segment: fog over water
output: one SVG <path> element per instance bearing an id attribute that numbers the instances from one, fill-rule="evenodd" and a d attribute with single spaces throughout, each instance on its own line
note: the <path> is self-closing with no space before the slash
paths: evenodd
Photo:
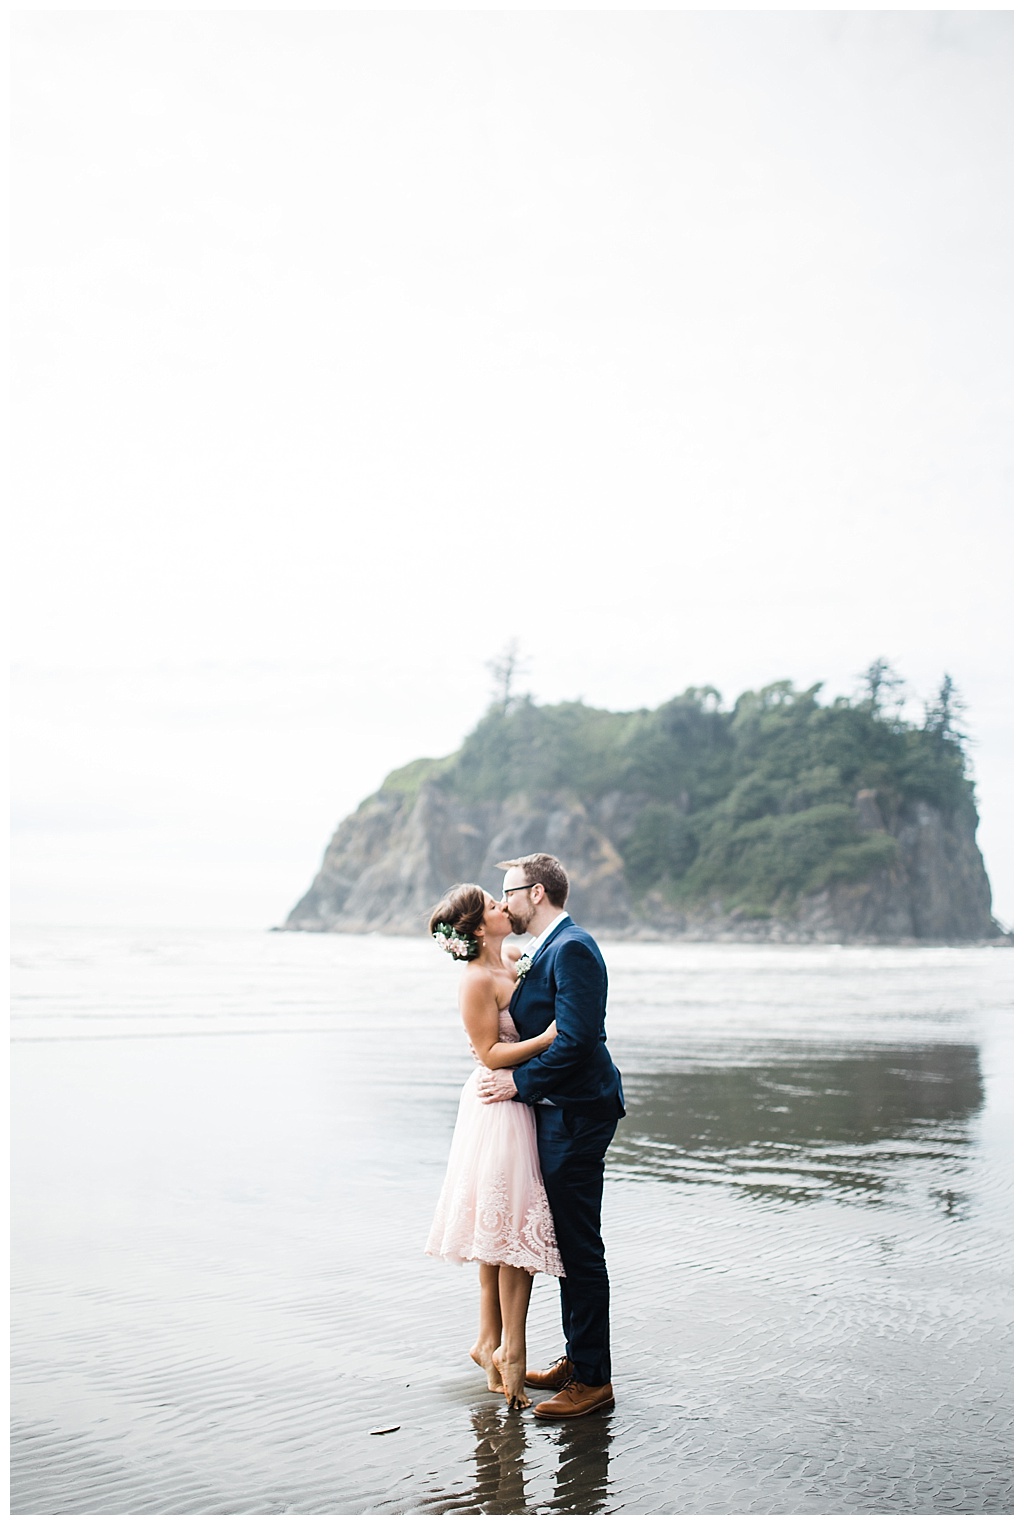
<path id="1" fill-rule="evenodd" d="M 850 694 L 870 660 L 883 655 L 906 677 L 912 716 L 949 671 L 967 700 L 985 851 L 1000 919 L 1011 921 L 1009 674 L 1010 13 L 999 12 L 485 13 L 19 12 L 14 29 L 15 429 L 15 883 L 17 914 L 30 922 L 266 926 L 279 921 L 308 884 L 332 829 L 395 765 L 455 749 L 489 699 L 485 661 L 516 635 L 535 697 L 630 709 L 711 682 L 727 697 L 781 678 Z"/>

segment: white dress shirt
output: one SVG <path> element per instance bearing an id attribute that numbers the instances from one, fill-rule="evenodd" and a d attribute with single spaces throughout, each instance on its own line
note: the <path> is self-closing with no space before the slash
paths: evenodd
<path id="1" fill-rule="evenodd" d="M 545 929 L 541 934 L 534 938 L 524 947 L 523 956 L 529 955 L 532 959 L 536 954 L 541 946 L 561 923 L 568 918 L 568 913 L 564 909 Z"/>

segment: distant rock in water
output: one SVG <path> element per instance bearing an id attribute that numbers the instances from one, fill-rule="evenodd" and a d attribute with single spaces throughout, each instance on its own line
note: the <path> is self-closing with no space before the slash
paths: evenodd
<path id="1" fill-rule="evenodd" d="M 977 818 L 947 679 L 944 705 L 932 706 L 917 729 L 881 711 L 875 692 L 859 703 L 818 704 L 818 687 L 798 693 L 786 682 L 743 696 L 726 712 L 713 689 L 690 690 L 656 710 L 614 714 L 577 703 L 538 707 L 528 698 L 490 709 L 456 755 L 442 760 L 421 760 L 393 773 L 336 831 L 312 885 L 286 919 L 285 931 L 423 933 L 430 908 L 453 883 L 472 880 L 498 892 L 501 860 L 540 850 L 558 855 L 571 876 L 570 910 L 577 921 L 595 930 L 637 936 L 747 941 L 968 942 L 1003 940 L 1006 935 L 992 917 L 989 883 L 975 837 Z"/>

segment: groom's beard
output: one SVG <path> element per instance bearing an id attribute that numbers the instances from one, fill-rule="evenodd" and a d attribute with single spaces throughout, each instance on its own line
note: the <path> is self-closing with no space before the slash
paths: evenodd
<path id="1" fill-rule="evenodd" d="M 525 934 L 528 928 L 528 921 L 510 911 L 507 912 L 513 934 L 517 935 L 521 935 Z"/>

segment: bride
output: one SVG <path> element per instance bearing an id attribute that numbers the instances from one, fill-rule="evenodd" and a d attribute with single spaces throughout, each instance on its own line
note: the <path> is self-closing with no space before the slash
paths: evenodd
<path id="1" fill-rule="evenodd" d="M 523 1104 L 485 1105 L 477 1093 L 477 1069 L 463 1087 L 445 1178 L 425 1252 L 450 1261 L 480 1263 L 480 1332 L 469 1354 L 486 1374 L 490 1390 L 503 1392 L 511 1409 L 530 1405 L 523 1386 L 526 1369 L 526 1320 L 534 1273 L 543 1272 L 560 1278 L 564 1273 L 539 1165 L 533 1109 Z M 556 1038 L 554 1022 L 536 1039 L 520 1042 L 507 1008 L 515 987 L 518 950 L 502 951 L 512 926 L 506 910 L 478 885 L 464 884 L 451 888 L 430 915 L 429 930 L 441 948 L 466 965 L 459 996 L 461 1018 L 479 1063 L 490 1070 L 510 1068 L 546 1050 Z"/>

